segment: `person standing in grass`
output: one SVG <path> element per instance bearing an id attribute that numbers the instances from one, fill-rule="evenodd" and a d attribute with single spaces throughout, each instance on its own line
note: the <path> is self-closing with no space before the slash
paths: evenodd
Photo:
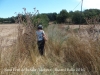
<path id="1" fill-rule="evenodd" d="M 37 42 L 40 55 L 44 55 L 44 49 L 45 41 L 47 40 L 46 37 L 45 33 L 43 29 L 43 26 L 41 25 L 40 24 L 37 28 L 36 34 L 37 36 Z"/>

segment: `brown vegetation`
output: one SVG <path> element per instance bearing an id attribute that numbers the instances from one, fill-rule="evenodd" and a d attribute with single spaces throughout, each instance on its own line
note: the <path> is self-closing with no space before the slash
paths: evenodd
<path id="1" fill-rule="evenodd" d="M 45 49 L 45 56 L 43 57 L 40 56 L 38 52 L 37 45 L 35 38 L 36 38 L 34 34 L 35 31 L 33 30 L 28 30 L 31 28 L 28 26 L 24 28 L 24 34 L 22 26 L 12 26 L 11 24 L 11 29 L 10 26 L 6 27 L 3 26 L 1 29 L 3 34 L 4 31 L 9 31 L 4 33 L 3 36 L 0 37 L 0 48 L 1 58 L 0 62 L 1 70 L 1 75 L 38 75 L 36 74 L 45 75 L 49 74 L 56 75 L 78 75 L 99 75 L 100 73 L 100 65 L 99 67 L 100 59 L 100 40 L 99 35 L 96 35 L 94 36 L 96 37 L 90 36 L 94 34 L 92 34 L 88 33 L 87 29 L 83 31 L 83 29 L 80 34 L 77 30 L 73 29 L 66 30 L 67 27 L 66 26 L 63 30 L 61 27 L 59 29 L 59 25 L 53 26 L 55 25 L 51 25 L 46 29 L 45 30 L 46 34 L 48 34 L 48 39 L 50 39 L 46 42 Z M 8 39 L 9 42 L 11 37 L 14 37 L 12 44 L 13 45 L 9 45 L 7 46 L 9 47 L 3 46 L 2 47 L 3 41 L 6 37 L 10 37 Z M 40 73 L 39 68 L 44 69 L 53 70 L 51 71 L 45 71 L 41 72 Z M 38 71 L 30 71 L 32 70 L 27 71 L 25 71 L 31 68 L 34 68 Z M 66 71 L 56 71 L 55 68 L 58 69 L 66 69 Z M 82 69 L 82 71 L 68 71 L 72 69 L 71 68 L 74 70 Z M 16 71 L 16 69 L 24 69 L 24 71 Z M 12 69 L 15 71 L 6 71 Z M 6 45 L 7 42 L 6 41 L 4 45 Z M 10 31 L 11 30 L 12 31 L 10 34 Z M 90 26 L 86 27 L 89 28 L 89 27 Z M 14 38 L 17 37 L 17 39 Z M 3 32 L 3 28 L 4 30 Z M 14 32 L 13 30 L 14 28 Z M 94 33 L 96 34 L 96 32 Z M 16 37 L 15 35 L 16 33 Z M 98 36 L 98 40 L 97 38 Z M 8 36 L 9 35 L 11 36 Z M 16 43 L 13 43 L 14 42 Z"/>

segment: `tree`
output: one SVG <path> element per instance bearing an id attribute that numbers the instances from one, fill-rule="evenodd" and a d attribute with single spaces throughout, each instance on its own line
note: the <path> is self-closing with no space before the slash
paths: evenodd
<path id="1" fill-rule="evenodd" d="M 100 10 L 98 9 L 86 9 L 84 12 L 84 16 L 87 18 L 92 18 L 92 17 L 100 15 Z"/>
<path id="2" fill-rule="evenodd" d="M 0 23 L 3 23 L 3 18 L 0 18 Z"/>
<path id="3" fill-rule="evenodd" d="M 65 23 L 67 17 L 68 19 L 69 15 L 67 11 L 65 10 L 63 10 L 61 11 L 60 12 L 57 16 L 57 22 L 60 23 Z"/>
<path id="4" fill-rule="evenodd" d="M 72 18 L 74 14 L 74 12 L 72 11 L 69 12 L 69 17 Z"/>
<path id="5" fill-rule="evenodd" d="M 32 23 L 33 23 L 36 28 L 38 26 L 36 25 L 42 24 L 44 26 L 42 27 L 47 27 L 49 24 L 49 19 L 46 14 L 39 14 L 35 16 L 34 15 L 32 19 Z"/>
<path id="6" fill-rule="evenodd" d="M 55 21 L 56 19 L 57 13 L 47 13 L 46 15 L 48 16 L 50 22 L 51 21 Z"/>
<path id="7" fill-rule="evenodd" d="M 75 24 L 80 24 L 85 23 L 84 15 L 80 13 L 82 12 L 80 11 L 76 11 L 73 13 L 72 22 Z"/>
<path id="8" fill-rule="evenodd" d="M 53 13 L 52 16 L 53 14 L 53 21 L 55 21 L 57 16 L 57 13 Z"/>

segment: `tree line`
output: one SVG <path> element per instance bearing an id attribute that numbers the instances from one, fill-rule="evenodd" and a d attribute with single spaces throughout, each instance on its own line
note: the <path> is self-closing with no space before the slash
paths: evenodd
<path id="1" fill-rule="evenodd" d="M 1 24 L 4 23 L 15 23 L 15 19 L 14 21 L 13 17 L 8 17 L 10 18 L 0 18 L 0 22 Z"/>
<path id="2" fill-rule="evenodd" d="M 86 24 L 86 19 L 95 18 L 95 17 L 98 18 L 100 17 L 100 10 L 98 9 L 87 9 L 83 11 L 84 12 L 78 11 L 79 10 L 72 12 L 74 11 L 67 12 L 67 10 L 62 10 L 58 13 L 54 12 L 55 13 L 44 13 L 35 15 L 34 18 L 33 23 L 36 24 L 47 24 L 48 22 L 61 23 L 76 24 Z M 14 18 L 18 18 L 18 16 L 14 17 L 13 19 L 13 17 L 7 18 L 0 18 L 0 23 L 15 23 L 15 22 Z M 23 19 L 25 16 L 26 15 L 23 15 Z M 100 18 L 99 21 L 100 23 Z"/>

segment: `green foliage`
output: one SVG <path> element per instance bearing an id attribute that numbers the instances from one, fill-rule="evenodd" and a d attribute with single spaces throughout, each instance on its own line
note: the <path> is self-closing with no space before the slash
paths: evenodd
<path id="1" fill-rule="evenodd" d="M 45 15 L 49 16 L 48 17 L 50 21 L 55 21 L 56 19 L 57 13 L 49 13 Z"/>
<path id="2" fill-rule="evenodd" d="M 0 23 L 15 23 L 14 19 L 12 18 L 14 17 L 9 17 L 11 18 L 0 18 Z"/>
<path id="3" fill-rule="evenodd" d="M 0 23 L 3 23 L 3 18 L 0 18 Z"/>
<path id="4" fill-rule="evenodd" d="M 100 10 L 98 9 L 87 9 L 82 13 L 84 13 L 84 17 L 89 18 L 100 15 Z"/>
<path id="5" fill-rule="evenodd" d="M 60 11 L 60 12 L 57 16 L 57 22 L 60 23 L 64 23 L 68 17 L 69 15 L 67 11 L 65 10 L 64 10 Z"/>
<path id="6" fill-rule="evenodd" d="M 69 12 L 69 17 L 72 18 L 74 14 L 74 12 L 72 11 Z"/>
<path id="7" fill-rule="evenodd" d="M 73 14 L 72 18 L 72 22 L 75 24 L 80 24 L 85 23 L 85 20 L 83 14 L 79 11 L 75 11 Z"/>
<path id="8" fill-rule="evenodd" d="M 100 15 L 100 10 L 98 9 L 87 9 L 82 12 L 80 11 L 73 11 L 75 12 L 72 11 L 68 12 L 65 10 L 61 10 L 60 13 L 57 14 L 56 12 L 52 13 L 38 14 L 37 16 L 36 14 L 34 15 L 30 14 L 32 18 L 32 22 L 36 27 L 39 23 L 40 24 L 44 25 L 44 27 L 47 27 L 49 22 L 49 21 L 53 21 L 55 23 L 68 23 L 73 24 L 71 23 L 76 24 L 85 24 L 86 23 L 86 19 L 85 21 L 86 17 L 88 19 L 97 17 L 98 19 Z M 15 23 L 15 20 L 11 17 L 9 18 L 0 18 L 0 23 Z M 23 16 L 21 13 L 22 17 L 21 16 L 22 20 L 24 20 L 26 23 L 26 19 L 25 16 L 26 18 L 25 13 Z M 18 18 L 18 14 L 16 17 L 13 18 L 17 19 Z M 100 23 L 100 20 L 99 21 Z"/>
<path id="9" fill-rule="evenodd" d="M 47 15 L 43 14 L 39 14 L 35 16 L 33 16 L 32 21 L 32 22 L 36 28 L 39 24 L 43 25 L 44 28 L 48 26 L 49 24 L 49 17 L 48 19 Z"/>
<path id="10" fill-rule="evenodd" d="M 75 11 L 73 17 L 72 18 L 72 22 L 76 24 L 79 24 L 80 22 L 81 17 L 79 16 L 81 16 L 81 12 L 79 11 Z"/>

